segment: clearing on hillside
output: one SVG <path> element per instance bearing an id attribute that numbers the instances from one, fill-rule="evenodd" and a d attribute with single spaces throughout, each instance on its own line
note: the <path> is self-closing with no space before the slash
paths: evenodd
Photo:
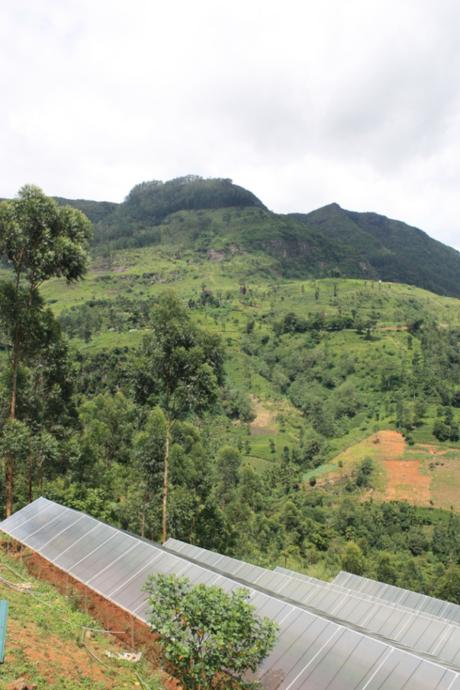
<path id="1" fill-rule="evenodd" d="M 460 510 L 460 449 L 447 447 L 440 444 L 417 444 L 409 447 L 402 434 L 393 430 L 381 430 L 347 449 L 335 457 L 319 474 L 318 485 L 333 483 L 350 478 L 361 461 L 370 457 L 375 463 L 374 487 L 370 493 L 367 489 L 365 496 L 371 493 L 374 498 L 381 500 L 405 500 L 415 505 Z"/>
<path id="2" fill-rule="evenodd" d="M 276 413 L 269 409 L 259 400 L 255 398 L 252 398 L 256 416 L 250 424 L 251 435 L 265 435 L 274 434 L 277 432 Z"/>

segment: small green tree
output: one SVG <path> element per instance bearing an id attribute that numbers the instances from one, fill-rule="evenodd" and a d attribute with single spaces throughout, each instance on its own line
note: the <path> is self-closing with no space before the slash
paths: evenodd
<path id="1" fill-rule="evenodd" d="M 150 625 L 160 636 L 165 659 L 173 668 L 173 672 L 187 690 L 203 690 L 233 688 L 255 688 L 258 684 L 245 682 L 244 677 L 247 671 L 254 672 L 273 647 L 276 641 L 278 626 L 271 619 L 258 617 L 249 601 L 249 590 L 239 588 L 228 593 L 216 586 L 194 585 L 186 578 L 160 574 L 152 577 L 147 581 L 145 588 L 150 595 L 149 601 L 151 606 Z"/>
<path id="2" fill-rule="evenodd" d="M 361 488 L 372 486 L 371 481 L 373 473 L 375 468 L 374 462 L 371 457 L 366 457 L 359 465 L 356 477 L 356 485 Z"/>
<path id="3" fill-rule="evenodd" d="M 240 481 L 241 461 L 241 457 L 238 450 L 230 446 L 224 446 L 219 451 L 217 455 L 217 468 L 219 479 L 218 493 L 220 498 L 225 502 L 229 500 L 238 486 Z"/>
<path id="4" fill-rule="evenodd" d="M 438 582 L 435 590 L 436 596 L 458 604 L 460 603 L 460 567 L 456 564 L 451 564 L 445 571 L 445 572 Z"/>
<path id="5" fill-rule="evenodd" d="M 351 573 L 362 575 L 365 570 L 366 563 L 364 555 L 359 545 L 352 541 L 346 543 L 341 559 L 343 569 Z"/>

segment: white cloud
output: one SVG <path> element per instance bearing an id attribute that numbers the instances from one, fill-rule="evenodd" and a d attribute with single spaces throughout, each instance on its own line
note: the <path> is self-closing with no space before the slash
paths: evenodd
<path id="1" fill-rule="evenodd" d="M 219 3 L 211 0 L 171 0 L 167 4 L 152 1 L 88 0 L 5 0 L 0 25 L 0 85 L 3 98 L 0 113 L 0 196 L 12 195 L 26 180 L 38 183 L 49 193 L 75 197 L 121 200 L 135 183 L 147 179 L 164 179 L 188 173 L 228 176 L 257 193 L 268 206 L 278 211 L 307 211 L 333 200 L 355 210 L 373 210 L 414 223 L 448 244 L 460 246 L 456 207 L 460 162 L 460 6 L 455 0 L 330 0 L 326 2 L 298 0 Z"/>

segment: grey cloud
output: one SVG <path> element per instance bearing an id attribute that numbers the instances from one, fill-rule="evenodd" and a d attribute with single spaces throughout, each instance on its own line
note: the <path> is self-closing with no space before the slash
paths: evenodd
<path id="1" fill-rule="evenodd" d="M 0 26 L 0 86 L 4 102 L 0 114 L 0 196 L 12 194 L 27 180 L 41 184 L 49 193 L 119 200 L 141 179 L 165 178 L 190 172 L 230 176 L 259 195 L 274 211 L 308 210 L 333 200 L 356 210 L 375 210 L 420 226 L 442 240 L 460 246 L 456 210 L 460 160 L 460 6 L 453 0 L 330 0 L 326 2 L 293 0 L 221 4 L 208 0 L 171 0 L 167 5 L 143 0 L 130 1 L 49 0 L 7 0 Z"/>

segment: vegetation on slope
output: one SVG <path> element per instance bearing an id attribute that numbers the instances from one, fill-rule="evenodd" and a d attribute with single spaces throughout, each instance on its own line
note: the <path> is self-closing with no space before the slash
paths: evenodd
<path id="1" fill-rule="evenodd" d="M 459 295 L 460 253 L 434 240 L 421 230 L 374 213 L 359 213 L 345 210 L 336 204 L 331 204 L 308 214 L 281 215 L 270 212 L 252 193 L 234 184 L 229 179 L 205 179 L 195 176 L 187 176 L 163 183 L 155 181 L 141 183 L 133 188 L 123 203 L 62 200 L 86 212 L 95 224 L 95 251 L 108 255 L 115 249 L 156 245 L 172 248 L 180 255 L 187 250 L 198 252 L 221 252 L 223 258 L 239 253 L 261 254 L 268 258 L 270 274 L 301 278 L 318 277 L 351 277 L 408 283 L 445 295 Z"/>
<path id="2" fill-rule="evenodd" d="M 153 397 L 138 395 L 139 383 L 147 375 L 154 383 L 159 374 L 145 353 L 144 338 L 161 334 L 161 326 L 151 318 L 166 288 L 174 288 L 180 304 L 169 313 L 173 323 L 180 314 L 179 343 L 198 327 L 220 338 L 224 351 L 224 378 L 219 379 L 217 397 L 206 409 L 191 410 L 176 422 L 171 434 L 169 488 L 170 494 L 169 529 L 172 536 L 268 565 L 286 564 L 327 577 L 350 565 L 350 550 L 358 554 L 359 570 L 371 576 L 432 593 L 440 593 L 460 601 L 455 585 L 460 557 L 458 518 L 434 495 L 421 506 L 395 500 L 381 503 L 378 468 L 360 464 L 350 470 L 345 482 L 322 483 L 338 453 L 379 431 L 390 430 L 404 434 L 407 443 L 438 442 L 453 453 L 459 449 L 460 393 L 460 313 L 458 300 L 406 285 L 335 277 L 308 280 L 284 278 L 263 248 L 250 252 L 224 242 L 218 231 L 226 214 L 241 221 L 258 218 L 261 243 L 277 227 L 264 224 L 264 208 L 178 211 L 159 227 L 172 239 L 141 248 L 114 250 L 97 255 L 86 280 L 77 287 L 52 279 L 40 291 L 70 342 L 62 352 L 74 422 L 65 426 L 41 415 L 41 404 L 56 388 L 42 386 L 47 377 L 36 377 L 31 362 L 23 362 L 18 405 L 24 425 L 41 431 L 39 445 L 27 445 L 18 465 L 16 508 L 27 500 L 29 484 L 35 497 L 39 493 L 156 540 L 161 536 L 161 487 L 151 477 L 164 476 L 164 434 L 152 432 L 161 428 L 159 412 L 152 421 Z M 145 437 L 151 439 L 152 463 L 145 463 Z M 1 379 L 1 400 L 8 400 L 8 377 Z M 193 216 L 197 235 L 191 242 L 187 227 Z M 8 348 L 6 342 L 1 367 L 8 373 Z M 204 233 L 202 219 L 214 219 Z"/>
<path id="3" fill-rule="evenodd" d="M 141 687 L 137 673 L 148 679 L 151 690 L 159 690 L 164 687 L 159 674 L 144 660 L 136 664 L 108 657 L 106 652 L 116 655 L 125 651 L 112 637 L 98 632 L 100 624 L 77 608 L 75 599 L 58 594 L 57 590 L 40 579 L 32 577 L 18 558 L 9 554 L 4 543 L 0 552 L 0 597 L 9 600 L 9 610 L 5 662 L 0 668 L 0 686 L 6 690 L 21 678 L 31 686 L 51 690 L 127 690 L 137 686 Z M 14 587 L 6 586 L 5 580 Z"/>
<path id="4" fill-rule="evenodd" d="M 375 213 L 360 213 L 344 210 L 335 203 L 306 215 L 293 215 L 311 230 L 316 230 L 324 238 L 334 244 L 343 258 L 351 254 L 362 272 L 356 273 L 357 265 L 352 268 L 353 273 L 344 272 L 345 275 L 363 275 L 388 281 L 397 281 L 415 285 L 442 294 L 458 295 L 459 252 L 431 238 L 419 229 Z"/>

